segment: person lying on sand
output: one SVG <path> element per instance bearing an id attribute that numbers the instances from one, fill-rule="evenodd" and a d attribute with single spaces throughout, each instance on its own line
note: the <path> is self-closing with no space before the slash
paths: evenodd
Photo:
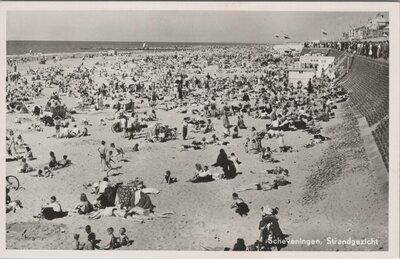
<path id="1" fill-rule="evenodd" d="M 286 180 L 286 178 L 282 176 L 276 176 L 270 181 L 263 181 L 259 183 L 254 183 L 240 186 L 235 188 L 236 193 L 237 192 L 241 192 L 249 190 L 258 190 L 269 191 L 274 189 L 278 189 L 279 186 L 284 186 L 292 183 L 290 181 Z"/>

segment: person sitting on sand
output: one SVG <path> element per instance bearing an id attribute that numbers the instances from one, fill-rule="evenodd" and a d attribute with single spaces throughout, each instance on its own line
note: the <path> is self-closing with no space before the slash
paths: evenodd
<path id="1" fill-rule="evenodd" d="M 133 146 L 132 151 L 134 152 L 138 152 L 139 150 L 139 144 L 137 143 Z"/>
<path id="2" fill-rule="evenodd" d="M 69 136 L 70 138 L 77 137 L 78 137 L 78 134 L 79 136 L 81 132 L 80 131 L 78 127 L 76 126 L 78 125 L 74 125 L 72 130 L 70 132 Z"/>
<path id="3" fill-rule="evenodd" d="M 203 131 L 203 133 L 207 133 L 211 132 L 215 130 L 214 125 L 211 120 L 212 119 L 207 119 L 207 123 Z"/>
<path id="4" fill-rule="evenodd" d="M 28 163 L 27 163 L 25 158 L 22 158 L 20 164 L 21 165 L 17 168 L 16 172 L 19 173 L 26 173 L 30 172 L 34 170 L 33 167 L 29 166 Z"/>
<path id="5" fill-rule="evenodd" d="M 191 182 L 195 183 L 202 182 L 209 182 L 214 180 L 214 179 L 211 173 L 208 169 L 208 166 L 204 166 L 204 170 L 202 167 L 199 163 L 197 163 L 195 164 L 196 170 L 195 175 Z"/>
<path id="6" fill-rule="evenodd" d="M 167 170 L 161 183 L 161 184 L 165 182 L 168 184 L 171 184 L 177 182 L 177 178 L 171 176 L 171 172 L 168 170 Z"/>
<path id="7" fill-rule="evenodd" d="M 261 208 L 262 212 L 262 218 L 259 224 L 260 236 L 259 241 L 266 246 L 266 250 L 271 251 L 271 249 L 274 245 L 278 251 L 287 246 L 286 235 L 284 235 L 279 225 L 277 216 L 279 208 L 272 208 L 268 206 L 264 206 Z"/>
<path id="8" fill-rule="evenodd" d="M 72 164 L 71 160 L 69 160 L 67 155 L 64 155 L 62 161 L 61 159 L 58 163 L 61 168 L 67 167 L 68 166 Z"/>
<path id="9" fill-rule="evenodd" d="M 95 250 L 96 245 L 95 244 L 96 240 L 95 238 L 95 234 L 93 233 L 89 233 L 87 239 L 87 241 L 81 245 L 80 250 Z"/>
<path id="10" fill-rule="evenodd" d="M 152 111 L 148 116 L 147 120 L 150 121 L 156 121 L 157 120 L 157 116 L 155 110 L 152 110 Z"/>
<path id="11" fill-rule="evenodd" d="M 16 140 L 15 144 L 21 147 L 21 146 L 25 146 L 26 144 L 21 135 L 18 135 Z"/>
<path id="12" fill-rule="evenodd" d="M 230 207 L 231 208 L 236 208 L 235 212 L 239 214 L 239 215 L 243 217 L 248 215 L 249 210 L 250 211 L 247 204 L 240 198 L 239 197 L 237 193 L 234 193 L 232 194 L 233 202 Z"/>
<path id="13" fill-rule="evenodd" d="M 238 125 L 239 129 L 247 129 L 247 128 L 244 122 L 243 115 L 239 115 L 238 118 L 237 127 Z"/>
<path id="14" fill-rule="evenodd" d="M 211 166 L 218 167 L 222 167 L 222 168 L 224 172 L 224 176 L 226 179 L 230 179 L 234 177 L 236 174 L 236 169 L 234 166 L 233 162 L 229 160 L 227 155 L 224 150 L 225 149 L 221 149 L 216 162 Z"/>
<path id="15" fill-rule="evenodd" d="M 120 235 L 117 240 L 121 246 L 129 246 L 131 244 L 130 240 L 126 234 L 126 230 L 123 226 L 119 231 Z"/>
<path id="16" fill-rule="evenodd" d="M 54 152 L 52 150 L 50 153 L 50 160 L 48 164 L 49 168 L 52 170 L 56 169 L 59 165 L 55 156 Z"/>
<path id="17" fill-rule="evenodd" d="M 80 203 L 74 208 L 73 212 L 77 213 L 81 215 L 83 214 L 87 214 L 93 211 L 94 210 L 93 206 L 88 200 L 86 194 L 82 193 L 80 197 Z"/>
<path id="18" fill-rule="evenodd" d="M 103 247 L 103 250 L 111 250 L 115 249 L 119 247 L 119 244 L 113 233 L 114 231 L 115 230 L 111 227 L 108 227 L 110 228 L 107 228 L 107 234 L 109 235 L 108 240 L 109 240 L 107 244 Z"/>
<path id="19" fill-rule="evenodd" d="M 149 214 L 155 212 L 153 211 L 155 207 L 152 203 L 150 196 L 142 191 L 144 185 L 140 185 L 136 188 L 139 189 L 132 196 L 130 201 L 130 205 L 128 208 L 124 217 L 126 218 L 134 214 L 138 214 L 138 212 L 137 207 L 143 213 Z"/>
<path id="20" fill-rule="evenodd" d="M 25 156 L 24 156 L 26 160 L 30 161 L 33 160 L 34 160 L 33 154 L 31 149 L 28 145 L 25 149 L 26 149 Z"/>
<path id="21" fill-rule="evenodd" d="M 111 184 L 108 178 L 109 177 L 104 177 L 103 180 L 98 183 L 98 186 L 97 193 L 100 195 L 104 193 L 106 188 L 111 186 Z"/>
<path id="22" fill-rule="evenodd" d="M 247 250 L 247 246 L 246 248 L 245 242 L 242 238 L 238 238 L 232 250 L 233 251 L 245 251 Z"/>
<path id="23" fill-rule="evenodd" d="M 238 138 L 239 138 L 239 135 L 238 126 L 234 126 L 233 133 L 232 134 L 232 138 L 235 138 L 233 139 Z"/>
<path id="24" fill-rule="evenodd" d="M 51 169 L 47 166 L 45 166 L 43 170 L 43 176 L 47 178 L 48 177 L 53 178 L 54 174 Z"/>
<path id="25" fill-rule="evenodd" d="M 103 120 L 105 119 L 100 119 L 99 127 L 100 126 L 106 126 L 107 125 L 105 121 Z"/>
<path id="26" fill-rule="evenodd" d="M 271 162 L 279 162 L 272 157 L 272 152 L 270 148 L 271 147 L 266 147 L 265 149 L 263 146 L 262 151 L 261 153 L 260 151 L 260 161 Z"/>
<path id="27" fill-rule="evenodd" d="M 231 153 L 230 157 L 229 155 L 229 160 L 233 162 L 236 168 L 237 167 L 239 166 L 243 163 L 236 157 L 235 153 Z"/>
<path id="28" fill-rule="evenodd" d="M 64 216 L 60 203 L 57 201 L 55 196 L 53 196 L 50 198 L 50 202 L 42 206 L 42 210 L 40 216 L 40 217 L 44 218 L 48 220 L 53 220 L 51 219 L 59 218 Z"/>
<path id="29" fill-rule="evenodd" d="M 80 132 L 77 136 L 78 137 L 84 137 L 88 136 L 88 130 L 85 126 L 84 129 L 81 131 Z"/>

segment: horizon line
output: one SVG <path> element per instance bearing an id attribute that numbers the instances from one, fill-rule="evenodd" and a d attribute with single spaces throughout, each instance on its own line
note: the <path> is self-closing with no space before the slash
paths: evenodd
<path id="1" fill-rule="evenodd" d="M 118 42 L 125 43 L 134 43 L 132 42 L 139 43 L 185 43 L 206 44 L 253 44 L 257 45 L 274 44 L 280 44 L 276 42 L 278 41 L 262 42 L 217 42 L 197 41 L 190 42 L 192 41 L 144 41 L 146 40 L 138 41 L 126 41 L 124 40 L 120 41 L 98 40 L 46 40 L 38 39 L 40 40 L 22 39 L 6 39 L 6 42 L 13 41 L 22 41 L 43 42 L 47 41 L 48 42 L 110 42 L 114 43 Z M 283 44 L 290 43 L 302 43 L 305 41 L 293 41 L 291 42 L 279 42 Z"/>

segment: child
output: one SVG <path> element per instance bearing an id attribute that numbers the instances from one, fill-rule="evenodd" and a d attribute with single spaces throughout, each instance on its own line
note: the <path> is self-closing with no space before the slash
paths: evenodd
<path id="1" fill-rule="evenodd" d="M 80 250 L 81 248 L 81 246 L 79 240 L 80 235 L 78 234 L 74 234 L 73 249 L 74 250 Z"/>
<path id="2" fill-rule="evenodd" d="M 111 143 L 110 146 L 113 150 L 114 148 L 116 152 L 115 156 L 119 162 L 120 160 L 119 161 L 118 157 L 120 154 L 123 160 L 124 158 L 124 154 L 125 154 L 122 148 L 120 147 L 116 147 L 114 143 Z"/>
<path id="3" fill-rule="evenodd" d="M 239 197 L 237 193 L 233 193 L 232 196 L 234 201 L 231 206 L 231 208 L 236 208 L 235 212 L 242 216 L 242 217 L 247 216 L 248 212 L 250 211 L 247 204 L 240 198 Z"/>
<path id="4" fill-rule="evenodd" d="M 105 145 L 106 143 L 105 141 L 101 141 L 101 145 L 98 149 L 98 151 L 100 156 L 101 162 L 100 160 L 101 164 L 102 170 L 106 171 L 107 170 L 106 167 L 106 149 Z"/>
<path id="5" fill-rule="evenodd" d="M 37 175 L 39 177 L 44 177 L 43 170 L 41 169 L 39 169 Z"/>
<path id="6" fill-rule="evenodd" d="M 120 235 L 119 240 L 121 246 L 128 246 L 130 245 L 130 241 L 127 235 L 126 234 L 126 230 L 123 226 L 119 231 Z"/>
<path id="7" fill-rule="evenodd" d="M 29 163 L 27 163 L 25 158 L 22 158 L 20 163 L 20 167 L 17 169 L 17 173 L 27 173 L 33 171 L 33 168 L 32 167 L 27 164 Z"/>
<path id="8" fill-rule="evenodd" d="M 53 178 L 54 175 L 52 171 L 49 167 L 45 166 L 43 170 L 44 176 L 44 177 L 48 177 Z"/>
<path id="9" fill-rule="evenodd" d="M 167 170 L 163 179 L 161 183 L 161 184 L 165 181 L 166 183 L 171 184 L 177 182 L 177 178 L 173 177 L 171 177 L 171 172 L 168 170 Z"/>
<path id="10" fill-rule="evenodd" d="M 33 154 L 30 147 L 27 146 L 26 148 L 25 159 L 28 160 L 32 160 L 34 159 Z"/>
<path id="11" fill-rule="evenodd" d="M 136 143 L 133 148 L 132 151 L 135 152 L 139 151 L 139 145 L 140 144 Z"/>
<path id="12" fill-rule="evenodd" d="M 281 153 L 285 151 L 284 135 L 283 131 L 281 130 L 277 135 L 277 145 Z"/>
<path id="13" fill-rule="evenodd" d="M 102 126 L 106 126 L 106 121 L 105 123 L 104 119 L 100 119 L 100 124 L 98 125 Z"/>
<path id="14" fill-rule="evenodd" d="M 110 250 L 114 249 L 118 247 L 118 242 L 117 244 L 116 239 L 113 233 L 114 229 L 112 227 L 108 227 L 110 228 L 107 228 L 107 232 L 109 236 L 109 241 L 107 245 L 102 249 L 106 250 Z"/>
<path id="15" fill-rule="evenodd" d="M 230 157 L 229 158 L 233 163 L 234 161 L 235 167 L 237 167 L 243 163 L 241 162 L 240 162 L 234 153 L 231 153 Z"/>
<path id="16" fill-rule="evenodd" d="M 72 164 L 71 160 L 68 159 L 67 155 L 64 155 L 62 160 L 60 162 L 59 160 L 59 165 L 62 167 L 66 167 Z"/>
<path id="17" fill-rule="evenodd" d="M 111 158 L 113 157 L 113 153 L 111 149 L 109 152 L 109 155 L 106 157 L 105 164 L 108 169 L 107 172 L 107 177 L 109 173 L 109 172 L 114 169 L 111 165 L 111 162 L 115 164 L 115 161 Z"/>

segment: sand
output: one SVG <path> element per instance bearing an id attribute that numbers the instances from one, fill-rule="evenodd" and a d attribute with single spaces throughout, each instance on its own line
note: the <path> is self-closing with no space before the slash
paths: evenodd
<path id="1" fill-rule="evenodd" d="M 43 166 L 48 160 L 50 151 L 54 151 L 59 160 L 65 153 L 73 162 L 72 166 L 55 172 L 54 178 L 38 178 L 23 174 L 17 174 L 23 188 L 10 194 L 12 198 L 21 200 L 25 207 L 15 213 L 7 213 L 7 220 L 6 249 L 72 249 L 73 233 L 79 233 L 84 241 L 84 227 L 89 224 L 103 245 L 107 237 L 106 228 L 111 226 L 116 230 L 125 226 L 128 236 L 134 241 L 133 245 L 120 249 L 147 250 L 201 250 L 205 247 L 232 247 L 237 238 L 243 238 L 248 246 L 259 238 L 258 224 L 261 218 L 260 207 L 267 205 L 279 207 L 279 220 L 283 233 L 290 235 L 288 239 L 321 240 L 322 245 L 290 244 L 285 250 L 293 251 L 322 250 L 326 251 L 347 250 L 388 250 L 388 201 L 385 192 L 377 188 L 375 174 L 365 153 L 362 140 L 357 134 L 357 120 L 348 120 L 353 116 L 350 110 L 343 107 L 337 114 L 336 118 L 328 122 L 321 122 L 322 134 L 333 139 L 309 148 L 303 147 L 313 136 L 301 131 L 285 133 L 285 142 L 293 147 L 294 153 L 274 153 L 274 157 L 281 162 L 273 164 L 260 162 L 257 155 L 245 153 L 243 145 L 249 130 L 240 130 L 240 139 L 228 139 L 230 146 L 208 145 L 204 151 L 178 151 L 181 144 L 202 139 L 203 134 L 189 132 L 190 141 L 182 141 L 181 122 L 186 115 L 171 111 L 156 110 L 161 122 L 179 128 L 178 140 L 161 143 L 149 143 L 142 139 L 128 141 L 120 133 L 111 133 L 111 122 L 107 121 L 107 126 L 99 126 L 99 119 L 115 113 L 112 109 L 73 115 L 78 125 L 85 118 L 93 125 L 88 127 L 90 136 L 76 139 L 57 139 L 48 137 L 56 133 L 54 128 L 44 127 L 43 133 L 26 130 L 35 119 L 29 114 L 7 114 L 7 129 L 14 129 L 21 134 L 37 159 L 29 163 L 34 167 Z M 75 215 L 49 221 L 33 219 L 33 215 L 38 213 L 41 205 L 53 195 L 57 197 L 64 210 L 73 208 L 79 201 L 80 193 L 86 193 L 90 201 L 96 198 L 82 185 L 102 179 L 106 174 L 101 171 L 97 149 L 101 140 L 107 141 L 107 145 L 113 142 L 125 149 L 127 162 L 120 162 L 122 168 L 117 171 L 119 175 L 111 177 L 112 182 L 131 180 L 140 176 L 147 186 L 159 189 L 161 194 L 150 196 L 157 211 L 174 211 L 172 218 L 147 221 L 143 224 L 113 217 L 90 220 L 85 216 Z M 269 177 L 249 172 L 262 172 L 280 165 L 289 170 L 291 184 L 272 191 L 241 191 L 240 196 L 249 204 L 250 212 L 247 217 L 241 217 L 229 208 L 234 188 L 241 185 L 265 180 Z M 227 154 L 234 153 L 244 164 L 237 170 L 243 173 L 232 180 L 220 180 L 208 183 L 194 184 L 186 181 L 194 175 L 194 163 L 209 165 L 215 162 L 220 148 L 224 148 Z M 376 245 L 327 245 L 326 237 L 349 239 L 377 238 L 380 242 Z M 264 128 L 265 121 L 251 118 L 246 115 L 244 119 L 247 126 L 254 126 L 260 130 Z M 166 170 L 170 170 L 179 182 L 169 185 L 160 183 Z M 7 162 L 7 175 L 14 175 L 19 162 Z M 342 136 L 353 135 L 355 139 L 351 146 L 344 147 Z M 82 61 L 69 59 L 58 62 L 63 66 L 76 66 Z M 53 89 L 45 89 L 45 96 L 35 99 L 35 103 L 44 104 Z M 77 102 L 73 98 L 61 97 L 68 107 L 76 106 Z M 213 119 L 217 132 L 223 132 L 222 120 Z M 263 144 L 276 148 L 276 140 L 263 140 Z M 129 152 L 135 143 L 140 143 L 140 152 Z M 13 123 L 16 117 L 24 119 L 22 124 Z M 39 66 L 36 61 L 24 66 Z M 231 124 L 236 124 L 236 118 L 230 117 Z M 210 138 L 213 133 L 208 133 L 205 137 Z M 85 65 L 96 60 L 88 60 Z"/>

